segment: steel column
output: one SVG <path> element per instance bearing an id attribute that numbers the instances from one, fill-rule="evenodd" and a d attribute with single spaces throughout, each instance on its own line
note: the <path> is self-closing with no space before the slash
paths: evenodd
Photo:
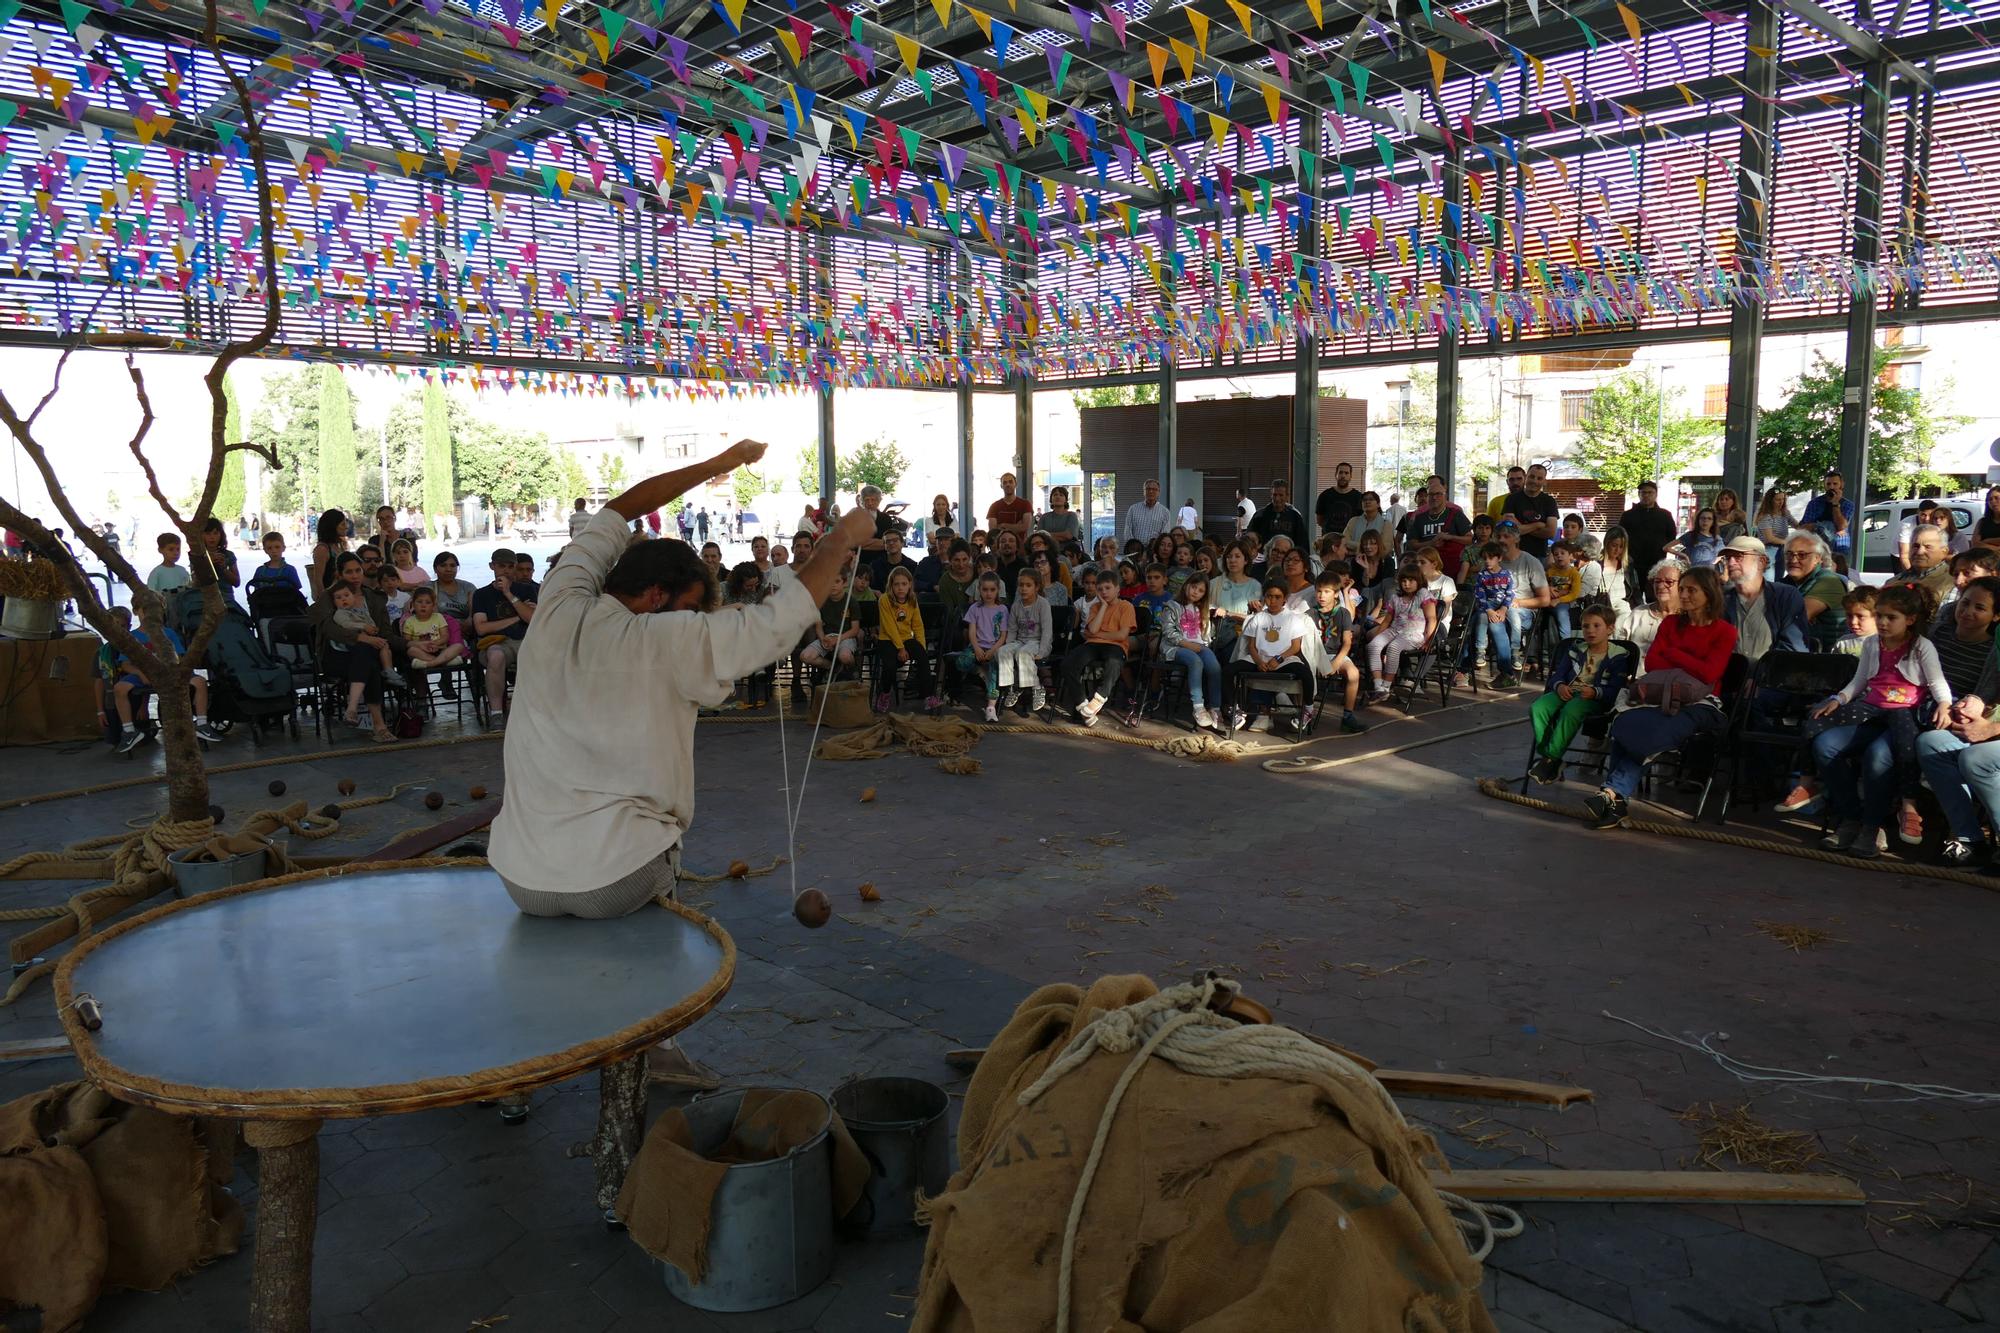
<path id="1" fill-rule="evenodd" d="M 1770 190 L 1778 62 L 1776 55 L 1757 55 L 1758 50 L 1775 52 L 1780 40 L 1777 10 L 1769 0 L 1751 0 L 1744 66 L 1743 132 L 1739 141 L 1740 180 L 1736 218 L 1737 250 L 1733 266 L 1740 283 L 1762 287 L 1767 274 L 1771 215 Z M 1757 443 L 1762 344 L 1765 330 L 1765 302 L 1758 296 L 1737 295 L 1733 303 L 1730 326 L 1721 484 L 1736 491 L 1746 507 L 1755 508 L 1758 487 Z"/>
<path id="2" fill-rule="evenodd" d="M 1865 75 L 1856 176 L 1855 211 L 1851 252 L 1856 276 L 1848 307 L 1846 350 L 1839 437 L 1839 469 L 1857 511 L 1852 529 L 1851 568 L 1859 572 L 1864 558 L 1861 513 L 1867 502 L 1866 485 L 1869 429 L 1875 371 L 1878 312 L 1873 270 L 1881 251 L 1883 176 L 1890 95 L 1890 65 L 1884 60 L 1871 63 Z"/>
<path id="3" fill-rule="evenodd" d="M 1035 501 L 1035 473 L 1032 381 L 1023 368 L 1032 352 L 1030 331 L 1032 270 L 1024 261 L 1014 260 L 1009 265 L 1015 282 L 1014 295 L 1019 304 L 1019 325 L 1008 332 L 1015 351 L 1015 369 L 1012 381 L 1014 404 L 1014 468 L 1019 484 L 1018 494 Z"/>
<path id="4" fill-rule="evenodd" d="M 819 383 L 816 393 L 816 436 L 821 496 L 831 498 L 836 491 L 837 463 L 833 393 L 831 378 L 832 351 L 831 342 L 831 318 L 827 322 L 828 333 L 822 334 L 817 349 L 819 357 Z M 815 275 L 812 284 L 816 292 L 816 307 L 823 317 L 831 310 L 832 300 L 831 284 L 833 268 L 831 239 L 823 232 L 815 242 Z"/>
<path id="5" fill-rule="evenodd" d="M 1455 494 L 1456 432 L 1460 393 L 1460 330 L 1456 308 L 1448 312 L 1438 348 L 1436 380 L 1434 471 L 1443 478 L 1448 498 Z M 1445 222 L 1438 247 L 1440 279 L 1445 289 L 1447 302 L 1453 289 L 1467 280 L 1462 252 L 1464 227 L 1464 166 L 1456 150 L 1442 158 Z"/>
<path id="6" fill-rule="evenodd" d="M 957 314 L 957 346 L 960 378 L 955 391 L 959 518 L 959 538 L 966 538 L 977 524 L 973 508 L 973 371 L 970 353 L 971 326 L 968 294 L 971 288 L 970 258 L 961 250 L 956 257 L 953 306 Z"/>
<path id="7" fill-rule="evenodd" d="M 1322 150 L 1323 120 L 1315 111 L 1301 117 L 1300 172 L 1303 188 L 1299 201 L 1300 232 L 1298 251 L 1311 272 L 1295 275 L 1295 361 L 1290 474 L 1295 502 L 1302 513 L 1311 510 L 1317 498 L 1316 460 L 1318 445 L 1317 407 L 1319 350 L 1315 319 L 1323 222 L 1321 215 L 1322 175 L 1315 163 Z M 1311 154 L 1315 162 L 1309 165 L 1304 154 Z"/>
<path id="8" fill-rule="evenodd" d="M 1164 315 L 1159 382 L 1157 468 L 1162 501 L 1170 510 L 1174 508 L 1175 471 L 1178 464 L 1178 419 L 1177 394 L 1179 371 L 1175 342 L 1177 303 L 1177 276 L 1173 263 L 1177 234 L 1174 208 L 1163 208 L 1166 226 L 1160 261 L 1161 301 Z"/>

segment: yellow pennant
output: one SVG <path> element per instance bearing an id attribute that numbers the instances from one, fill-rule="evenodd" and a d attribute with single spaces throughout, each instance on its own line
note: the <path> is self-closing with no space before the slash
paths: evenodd
<path id="1" fill-rule="evenodd" d="M 932 5 L 941 26 L 948 26 L 950 21 L 951 0 L 931 0 Z"/>
<path id="2" fill-rule="evenodd" d="M 791 62 L 796 66 L 800 63 L 802 56 L 801 48 L 795 35 L 787 28 L 781 28 L 777 30 L 777 38 Z"/>
<path id="3" fill-rule="evenodd" d="M 973 20 L 987 40 L 991 41 L 991 17 L 983 12 L 968 6 L 961 6 Z"/>
<path id="4" fill-rule="evenodd" d="M 424 158 L 421 153 L 406 151 L 396 151 L 395 156 L 405 176 L 413 174 L 422 166 Z M 415 219 L 408 219 L 413 224 Z"/>
<path id="5" fill-rule="evenodd" d="M 1175 38 L 1169 38 L 1169 44 L 1182 72 L 1184 79 L 1191 79 L 1196 52 L 1192 46 Z"/>
<path id="6" fill-rule="evenodd" d="M 1312 16 L 1316 28 L 1323 28 L 1323 17 L 1321 0 L 1306 0 L 1308 9 Z"/>
<path id="7" fill-rule="evenodd" d="M 592 30 L 586 29 L 587 35 L 598 51 L 600 60 L 608 62 L 610 51 L 610 40 L 607 34 Z M 789 33 L 784 33 L 780 36 L 789 36 Z M 796 64 L 796 54 L 793 60 Z"/>
<path id="8" fill-rule="evenodd" d="M 1642 39 L 1639 21 L 1637 15 L 1621 1 L 1615 6 L 1623 22 L 1628 35 L 1635 47 L 1641 44 Z"/>
<path id="9" fill-rule="evenodd" d="M 1231 9 L 1235 13 L 1246 36 L 1254 38 L 1251 28 L 1251 11 L 1248 5 L 1241 0 L 1226 0 Z"/>
<path id="10" fill-rule="evenodd" d="M 1265 83 L 1262 90 L 1267 107 L 1269 119 L 1272 124 L 1278 124 L 1280 119 L 1280 91 L 1276 85 Z"/>
<path id="11" fill-rule="evenodd" d="M 1536 92 L 1540 93 L 1545 83 L 1546 74 L 1543 62 L 1532 54 L 1524 53 L 1535 74 Z"/>
<path id="12" fill-rule="evenodd" d="M 1184 11 L 1200 52 L 1205 57 L 1210 21 L 1206 16 L 1190 7 Z"/>
<path id="13" fill-rule="evenodd" d="M 1426 48 L 1435 86 L 1441 90 L 1446 68 L 1446 59 L 1442 52 L 1432 49 Z"/>
<path id="14" fill-rule="evenodd" d="M 1216 149 L 1222 149 L 1230 123 L 1215 113 L 1208 113 L 1212 141 Z"/>
<path id="15" fill-rule="evenodd" d="M 441 152 L 448 174 L 456 174 L 458 170 L 458 165 L 462 155 L 462 150 L 457 148 L 443 147 Z"/>
<path id="16" fill-rule="evenodd" d="M 919 52 L 918 45 L 914 39 L 897 32 L 895 39 L 898 50 L 908 72 L 914 75 L 917 71 L 917 63 Z"/>
<path id="17" fill-rule="evenodd" d="M 1155 88 L 1161 87 L 1169 54 L 1167 50 L 1152 42 L 1148 42 L 1146 48 Z"/>

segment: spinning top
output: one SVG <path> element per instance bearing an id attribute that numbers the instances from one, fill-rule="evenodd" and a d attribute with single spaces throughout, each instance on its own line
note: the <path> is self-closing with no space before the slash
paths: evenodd
<path id="1" fill-rule="evenodd" d="M 281 780 L 274 780 L 269 783 L 267 790 L 269 794 L 274 797 L 281 796 L 286 792 L 286 784 Z"/>
<path id="2" fill-rule="evenodd" d="M 211 804 L 208 808 L 208 813 L 211 820 L 219 824 L 224 820 L 225 814 L 223 807 L 218 804 Z"/>
<path id="3" fill-rule="evenodd" d="M 356 784 L 352 779 L 344 778 L 337 783 L 337 789 L 340 794 L 344 796 L 353 794 L 356 789 Z"/>
<path id="4" fill-rule="evenodd" d="M 341 807 L 335 803 L 328 803 L 320 808 L 319 813 L 322 817 L 336 822 L 341 818 L 342 812 Z"/>
<path id="5" fill-rule="evenodd" d="M 487 794 L 487 789 L 483 786 L 475 786 L 470 789 L 469 794 L 470 799 L 475 800 L 482 800 L 486 798 Z"/>
<path id="6" fill-rule="evenodd" d="M 817 929 L 824 926 L 831 918 L 831 904 L 824 892 L 816 888 L 810 888 L 799 893 L 794 901 L 793 912 L 795 919 L 808 928 Z"/>
<path id="7" fill-rule="evenodd" d="M 882 896 L 872 882 L 864 882 L 859 886 L 858 891 L 859 896 L 864 903 L 872 903 L 881 901 Z"/>
<path id="8" fill-rule="evenodd" d="M 426 808 L 434 811 L 440 809 L 444 803 L 444 799 L 441 793 L 433 791 L 426 795 L 423 802 Z"/>
<path id="9" fill-rule="evenodd" d="M 746 877 L 750 868 L 747 863 L 741 860 L 733 860 L 728 867 L 726 873 L 729 878 L 741 879 Z"/>
<path id="10" fill-rule="evenodd" d="M 871 786 L 864 789 L 861 793 L 859 799 L 861 803 L 871 803 L 876 799 L 877 791 L 875 787 Z"/>

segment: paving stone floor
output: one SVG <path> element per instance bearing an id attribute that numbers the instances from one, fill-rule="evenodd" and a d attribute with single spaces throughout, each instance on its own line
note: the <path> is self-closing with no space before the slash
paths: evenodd
<path id="1" fill-rule="evenodd" d="M 943 1052 L 984 1043 L 1035 984 L 1130 970 L 1174 982 L 1205 966 L 1236 974 L 1283 1018 L 1402 1067 L 1576 1081 L 1597 1101 L 1562 1113 L 1408 1102 L 1459 1165 L 1660 1168 L 1694 1165 L 1701 1149 L 1687 1107 L 1749 1104 L 1764 1122 L 1809 1133 L 1827 1168 L 1853 1174 L 1875 1202 L 1853 1209 L 1530 1205 L 1525 1235 L 1500 1244 L 1488 1265 L 1487 1297 L 1503 1330 L 1914 1330 L 2000 1327 L 2000 1114 L 1856 1085 L 1798 1088 L 1742 1083 L 1700 1055 L 1612 1021 L 1607 1011 L 1675 1035 L 1717 1034 L 1737 1058 L 1782 1069 L 2000 1090 L 2000 1034 L 1987 987 L 2000 965 L 2000 899 L 1976 888 L 1682 840 L 1605 833 L 1477 795 L 1472 775 L 1519 773 L 1523 732 L 1514 726 L 1304 776 L 1271 774 L 1250 763 L 1197 765 L 1135 747 L 1048 737 L 990 737 L 978 777 L 947 777 L 917 758 L 813 766 L 797 837 L 799 883 L 826 888 L 839 916 L 819 933 L 790 920 L 788 873 L 691 892 L 729 928 L 743 955 L 735 988 L 685 1045 L 732 1081 L 830 1089 L 855 1074 L 909 1074 L 963 1090 Z M 588 1161 L 567 1156 L 595 1120 L 594 1078 L 546 1089 L 520 1129 L 477 1107 L 330 1125 L 323 1137 L 315 1315 L 326 1330 L 417 1333 L 681 1330 L 881 1330 L 907 1326 L 921 1242 L 842 1243 L 832 1281 L 793 1305 L 749 1316 L 708 1316 L 673 1301 L 650 1260 L 594 1214 Z M 701 805 L 686 861 L 696 871 L 783 854 L 780 748 L 774 726 L 714 725 L 700 730 Z M 150 787 L 10 809 L 8 797 L 146 771 L 82 747 L 0 752 L 0 858 L 112 829 L 157 807 Z M 499 789 L 500 746 L 485 743 L 384 755 L 346 742 L 342 757 L 216 777 L 216 797 L 235 817 L 268 805 L 272 777 L 317 805 L 347 776 L 371 793 L 400 780 L 427 781 L 460 806 L 475 782 Z M 163 1293 L 107 1295 L 88 1328 L 173 1333 L 244 1326 L 248 1253 L 221 1260 Z M 1314 745 L 1317 755 L 1359 754 L 1519 715 L 1519 704 L 1491 702 Z M 358 851 L 432 818 L 415 789 L 351 818 L 318 852 Z M 56 1031 L 44 988 L 0 1014 L 0 1041 Z M 72 1061 L 0 1064 L 0 1098 L 75 1076 Z M 1832 937 L 1797 953 L 1758 930 L 1760 920 L 1816 926 Z M 67 885 L 0 883 L 0 908 L 59 901 Z M 303 744 L 219 746 L 210 762 L 321 749 Z M 246 1156 L 235 1188 L 255 1210 L 254 1164 Z M 790 730 L 795 785 L 806 732 Z M 865 907 L 854 890 L 867 879 L 884 899 Z"/>

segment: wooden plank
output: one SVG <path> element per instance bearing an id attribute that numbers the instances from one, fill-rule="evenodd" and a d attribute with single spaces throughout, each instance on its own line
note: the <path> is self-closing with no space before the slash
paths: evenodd
<path id="1" fill-rule="evenodd" d="M 1512 1103 L 1550 1106 L 1560 1109 L 1574 1103 L 1592 1101 L 1594 1094 L 1587 1088 L 1504 1078 L 1444 1073 L 1379 1069 L 1373 1075 L 1393 1094 L 1425 1099 Z"/>
<path id="2" fill-rule="evenodd" d="M 1434 1185 L 1471 1200 L 1492 1202 L 1577 1201 L 1679 1203 L 1862 1205 L 1868 1201 L 1858 1184 L 1842 1176 L 1828 1175 L 1693 1171 L 1539 1170 L 1466 1170 L 1431 1173 Z"/>
<path id="3" fill-rule="evenodd" d="M 411 831 L 400 836 L 376 850 L 350 858 L 355 861 L 377 861 L 414 859 L 431 855 L 471 834 L 487 828 L 498 814 L 502 804 L 501 798 L 481 803 L 464 813 L 430 827 Z"/>
<path id="4" fill-rule="evenodd" d="M 25 1040 L 0 1043 L 0 1062 L 65 1057 L 72 1054 L 72 1048 L 67 1036 L 57 1036 L 49 1038 Z"/>

